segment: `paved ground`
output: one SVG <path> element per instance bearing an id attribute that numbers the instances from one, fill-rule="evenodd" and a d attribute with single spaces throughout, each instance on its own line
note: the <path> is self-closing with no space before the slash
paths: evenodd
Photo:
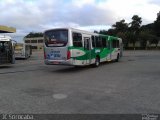
<path id="1" fill-rule="evenodd" d="M 87 67 L 81 68 L 77 68 L 65 66 L 48 66 L 44 65 L 43 60 L 43 53 L 34 53 L 30 59 L 26 60 L 16 60 L 16 64 L 11 66 L 0 67 L 0 113 L 160 113 L 160 51 L 124 51 L 124 57 L 117 63 L 106 63 L 97 68 Z"/>

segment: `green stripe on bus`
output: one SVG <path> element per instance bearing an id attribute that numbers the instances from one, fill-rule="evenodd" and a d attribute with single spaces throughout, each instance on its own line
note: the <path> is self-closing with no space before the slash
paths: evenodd
<path id="1" fill-rule="evenodd" d="M 84 50 L 84 48 L 82 47 L 75 47 L 71 46 L 73 47 L 68 47 L 69 50 L 75 49 L 84 51 L 86 53 L 84 55 L 75 57 L 71 57 L 72 59 L 79 60 L 85 60 L 97 58 L 96 57 L 98 54 L 100 56 L 100 60 L 101 59 L 106 57 L 114 51 L 114 49 L 110 50 L 107 48 L 102 48 L 98 49 L 98 48 L 93 49 L 90 51 L 91 56 L 87 54 L 90 54 L 88 53 L 89 51 Z M 101 51 L 97 53 L 94 52 L 97 50 Z"/>

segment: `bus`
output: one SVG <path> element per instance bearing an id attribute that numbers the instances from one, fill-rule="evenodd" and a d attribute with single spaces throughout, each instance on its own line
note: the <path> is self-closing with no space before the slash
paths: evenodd
<path id="1" fill-rule="evenodd" d="M 15 59 L 14 50 L 13 43 L 11 39 L 11 37 L 7 36 L 0 36 L 0 67 L 1 65 L 14 64 L 15 63 Z"/>
<path id="2" fill-rule="evenodd" d="M 44 31 L 44 61 L 46 65 L 69 65 L 78 66 L 93 65 L 97 68 L 99 66 L 101 62 L 109 61 L 113 61 L 113 60 L 118 62 L 119 60 L 122 56 L 123 48 L 122 39 L 120 38 L 107 35 L 104 35 L 96 33 L 89 32 L 72 28 L 55 28 L 57 29 L 52 29 Z"/>
<path id="3" fill-rule="evenodd" d="M 30 45 L 23 43 L 16 43 L 15 46 L 15 57 L 16 59 L 21 58 L 25 59 L 29 58 L 32 54 L 32 50 L 31 45 Z"/>

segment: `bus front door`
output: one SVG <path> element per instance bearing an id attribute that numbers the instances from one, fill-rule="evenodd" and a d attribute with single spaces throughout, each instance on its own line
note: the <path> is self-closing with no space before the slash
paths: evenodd
<path id="1" fill-rule="evenodd" d="M 84 50 L 86 54 L 85 55 L 85 63 L 83 64 L 91 64 L 91 41 L 90 37 L 84 37 Z"/>

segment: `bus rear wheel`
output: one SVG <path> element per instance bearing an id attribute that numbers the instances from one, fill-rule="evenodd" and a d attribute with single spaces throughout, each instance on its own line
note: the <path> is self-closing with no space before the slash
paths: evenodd
<path id="1" fill-rule="evenodd" d="M 99 57 L 96 57 L 94 67 L 98 67 L 100 65 L 100 61 Z"/>
<path id="2" fill-rule="evenodd" d="M 118 62 L 119 60 L 119 54 L 117 54 L 117 57 L 115 61 Z"/>

